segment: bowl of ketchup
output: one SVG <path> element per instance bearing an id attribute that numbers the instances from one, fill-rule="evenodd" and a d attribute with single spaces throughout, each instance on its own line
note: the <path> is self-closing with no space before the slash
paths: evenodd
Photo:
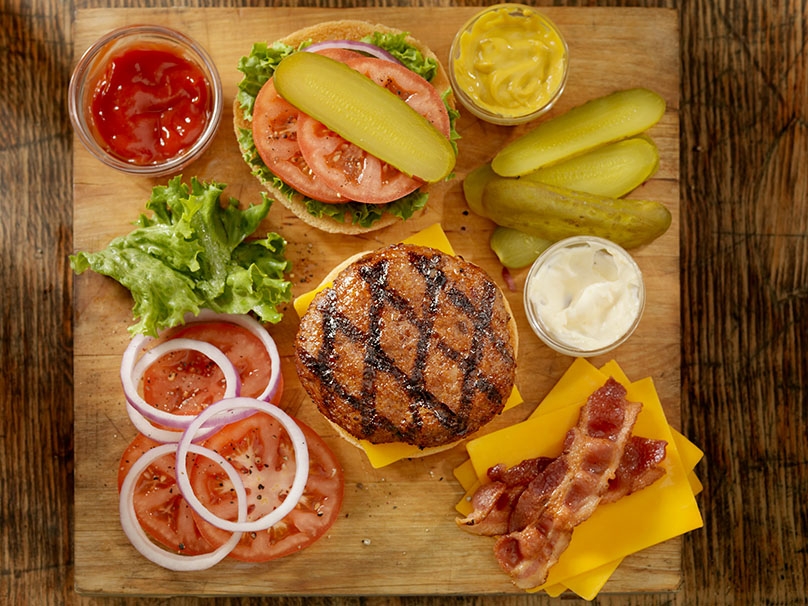
<path id="1" fill-rule="evenodd" d="M 214 64 L 207 52 L 193 40 L 177 31 L 157 25 L 133 25 L 114 30 L 96 41 L 80 58 L 71 77 L 69 88 L 69 113 L 78 138 L 91 154 L 108 166 L 130 174 L 161 176 L 180 171 L 204 152 L 212 141 L 220 122 L 223 104 L 221 81 Z"/>

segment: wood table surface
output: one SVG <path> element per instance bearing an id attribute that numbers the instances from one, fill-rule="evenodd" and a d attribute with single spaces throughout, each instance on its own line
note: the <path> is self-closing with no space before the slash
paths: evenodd
<path id="1" fill-rule="evenodd" d="M 659 594 L 601 594 L 597 604 L 804 604 L 808 593 L 808 413 L 808 357 L 804 348 L 808 330 L 808 140 L 805 111 L 808 107 L 808 24 L 805 3 L 794 0 L 584 1 L 538 1 L 535 5 L 660 7 L 679 9 L 681 37 L 680 146 L 681 335 L 681 430 L 706 452 L 698 471 L 705 488 L 699 497 L 705 528 L 687 534 L 682 541 L 683 583 L 677 591 Z M 0 604 L 228 604 L 338 605 L 542 604 L 578 602 L 573 598 L 550 599 L 543 595 L 487 597 L 192 598 L 146 599 L 82 597 L 73 591 L 73 276 L 66 259 L 72 251 L 72 132 L 67 114 L 66 89 L 72 63 L 72 20 L 75 9 L 132 6 L 272 6 L 268 3 L 225 1 L 4 0 L 0 6 L 0 131 L 0 246 L 0 446 Z M 372 2 L 372 6 L 469 5 L 452 1 Z M 321 1 L 284 4 L 298 6 L 363 6 L 362 2 Z"/>

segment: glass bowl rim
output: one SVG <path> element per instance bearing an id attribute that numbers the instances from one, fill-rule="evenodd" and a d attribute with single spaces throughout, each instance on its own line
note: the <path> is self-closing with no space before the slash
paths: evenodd
<path id="1" fill-rule="evenodd" d="M 221 121 L 224 102 L 221 78 L 212 57 L 204 47 L 187 35 L 175 29 L 163 25 L 142 23 L 122 26 L 114 29 L 101 36 L 82 53 L 71 74 L 68 89 L 68 110 L 73 129 L 81 142 L 91 155 L 107 166 L 128 174 L 148 176 L 161 176 L 179 171 L 205 151 L 213 140 Z M 209 115 L 205 128 L 196 141 L 183 153 L 162 162 L 142 165 L 127 162 L 109 153 L 94 137 L 86 120 L 83 102 L 88 77 L 95 66 L 94 61 L 109 50 L 113 50 L 118 43 L 135 45 L 141 36 L 168 43 L 187 53 L 189 57 L 204 73 L 212 98 Z"/>
<path id="2" fill-rule="evenodd" d="M 646 303 L 646 290 L 643 272 L 634 258 L 626 249 L 611 240 L 596 236 L 582 235 L 565 238 L 556 242 L 541 253 L 531 266 L 526 277 L 522 300 L 525 312 L 529 325 L 535 334 L 550 348 L 561 354 L 577 357 L 592 357 L 610 352 L 626 342 L 633 335 L 640 323 L 643 316 Z M 622 335 L 598 348 L 594 349 L 583 349 L 569 345 L 556 338 L 546 330 L 539 314 L 534 310 L 529 298 L 529 287 L 536 274 L 555 253 L 562 249 L 580 245 L 594 243 L 624 258 L 637 275 L 639 286 L 639 305 L 636 315 Z"/>
<path id="3" fill-rule="evenodd" d="M 449 53 L 448 74 L 454 93 L 465 108 L 478 118 L 491 123 L 504 126 L 519 125 L 535 119 L 547 113 L 555 104 L 562 95 L 566 87 L 570 70 L 569 59 L 569 47 L 565 37 L 556 23 L 537 7 L 518 3 L 506 2 L 488 6 L 477 12 L 462 25 L 453 38 Z M 462 34 L 469 30 L 479 19 L 489 13 L 503 8 L 532 13 L 542 19 L 547 25 L 561 40 L 563 47 L 564 70 L 561 83 L 548 101 L 541 107 L 528 113 L 515 116 L 508 116 L 492 112 L 476 103 L 457 82 L 454 67 L 456 52 Z"/>

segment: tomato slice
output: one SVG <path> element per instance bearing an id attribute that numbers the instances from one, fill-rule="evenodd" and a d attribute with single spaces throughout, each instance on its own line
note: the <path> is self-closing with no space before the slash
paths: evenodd
<path id="1" fill-rule="evenodd" d="M 210 552 L 215 549 L 200 533 L 193 515 L 192 509 L 181 495 L 175 479 L 175 457 L 171 453 L 157 459 L 143 471 L 135 486 L 134 499 L 134 506 L 137 517 L 145 532 L 162 546 L 173 552 L 188 555 L 197 555 Z M 130 468 L 141 455 L 160 443 L 138 434 L 123 453 L 118 470 L 118 487 L 119 491 Z"/>
<path id="2" fill-rule="evenodd" d="M 347 198 L 361 202 L 373 204 L 387 203 L 400 198 L 416 190 L 422 185 L 422 181 L 410 177 L 346 140 L 309 116 L 302 113 L 298 120 L 297 140 L 304 159 L 309 167 L 327 185 Z M 450 137 L 450 118 L 439 93 L 429 82 L 400 64 L 371 57 L 357 55 L 346 60 L 345 63 L 394 93 L 433 124 L 446 137 Z"/>
<path id="3" fill-rule="evenodd" d="M 301 152 L 298 142 L 298 110 L 279 95 L 271 78 L 261 89 L 255 100 L 252 126 L 254 142 L 259 155 L 270 170 L 287 184 L 309 198 L 328 203 L 339 203 L 348 201 L 339 193 L 323 182 L 315 172 L 311 170 Z M 317 52 L 342 62 L 359 56 L 355 52 L 345 49 L 324 49 Z"/>
<path id="4" fill-rule="evenodd" d="M 409 177 L 397 169 L 373 156 L 354 144 L 349 142 L 316 120 L 305 114 L 301 114 L 298 121 L 298 138 L 303 156 L 313 171 L 318 174 L 321 180 L 348 199 L 371 204 L 384 204 L 400 198 L 414 191 L 422 185 L 422 181 Z"/>
<path id="5" fill-rule="evenodd" d="M 448 112 L 439 92 L 424 78 L 400 64 L 372 57 L 359 55 L 346 61 L 349 66 L 365 75 L 398 96 L 416 111 L 426 118 L 432 125 L 448 139 L 450 136 L 450 120 Z"/>
<path id="6" fill-rule="evenodd" d="M 282 557 L 299 551 L 316 541 L 332 526 L 338 515 L 343 500 L 344 478 L 339 462 L 323 440 L 309 427 L 298 421 L 307 439 L 310 458 L 309 477 L 301 500 L 285 518 L 267 530 L 254 533 L 246 533 L 229 556 L 240 561 L 262 562 Z M 204 442 L 205 446 L 216 451 L 230 462 L 242 474 L 248 497 L 248 520 L 254 520 L 277 508 L 292 484 L 295 471 L 295 456 L 292 444 L 279 422 L 266 413 L 256 413 L 248 418 L 225 427 Z M 232 484 L 220 467 L 205 457 L 197 457 L 189 469 L 191 485 L 201 503 L 221 518 L 236 520 L 236 504 L 233 498 Z M 212 525 L 195 515 L 200 532 L 214 546 L 222 545 L 231 534 Z"/>
<path id="7" fill-rule="evenodd" d="M 345 201 L 338 193 L 323 183 L 309 167 L 301 154 L 297 139 L 298 110 L 282 98 L 275 89 L 271 78 L 260 90 L 255 101 L 252 126 L 254 142 L 258 153 L 269 169 L 286 183 L 301 193 L 316 200 L 333 203 Z"/>
<path id="8" fill-rule="evenodd" d="M 205 408 L 223 397 L 225 388 L 224 374 L 215 363 L 197 351 L 183 350 L 163 355 L 145 371 L 143 379 L 143 397 L 150 404 L 175 414 L 197 414 Z M 241 395 L 255 397 L 261 394 L 269 381 L 271 370 L 271 363 L 269 355 L 261 341 L 246 328 L 229 322 L 210 321 L 187 324 L 168 333 L 167 338 L 188 338 L 207 342 L 219 348 L 234 364 L 241 378 L 242 384 Z M 281 400 L 282 386 L 274 399 L 275 403 Z"/>

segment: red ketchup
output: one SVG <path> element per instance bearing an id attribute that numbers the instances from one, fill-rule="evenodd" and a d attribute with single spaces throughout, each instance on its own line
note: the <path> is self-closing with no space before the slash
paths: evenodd
<path id="1" fill-rule="evenodd" d="M 91 103 L 91 110 L 98 137 L 112 154 L 127 162 L 138 165 L 157 164 L 177 156 L 190 148 L 202 133 L 209 118 L 209 90 L 208 83 L 201 69 L 191 61 L 179 56 L 168 47 L 153 46 L 148 48 L 131 48 L 113 57 L 95 85 Z"/>

